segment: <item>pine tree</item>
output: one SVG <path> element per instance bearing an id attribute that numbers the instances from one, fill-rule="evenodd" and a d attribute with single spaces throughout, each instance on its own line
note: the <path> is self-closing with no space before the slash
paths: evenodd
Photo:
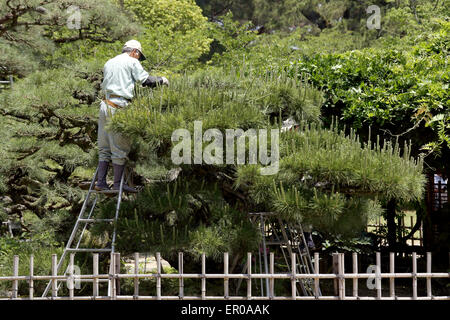
<path id="1" fill-rule="evenodd" d="M 123 219 L 119 227 L 119 247 L 122 252 L 147 249 L 161 251 L 167 259 L 175 259 L 177 251 L 189 252 L 193 258 L 199 258 L 201 253 L 206 253 L 209 258 L 220 262 L 222 252 L 228 251 L 238 260 L 248 251 L 256 249 L 259 239 L 259 232 L 255 226 L 250 224 L 246 213 L 262 211 L 276 211 L 286 220 L 307 223 L 326 236 L 355 237 L 365 228 L 369 217 L 382 214 L 381 202 L 394 198 L 406 202 L 421 199 L 425 181 L 422 171 L 422 159 L 415 160 L 410 157 L 407 145 L 402 155 L 399 145 L 388 141 L 370 145 L 359 140 L 352 130 L 346 134 L 335 125 L 330 129 L 323 129 L 320 124 L 319 112 L 322 99 L 320 92 L 298 80 L 288 80 L 285 74 L 260 76 L 252 75 L 250 70 L 237 70 L 231 73 L 211 69 L 173 80 L 170 87 L 142 93 L 127 110 L 119 111 L 113 118 L 112 128 L 134 138 L 134 152 L 131 156 L 137 173 L 147 185 L 143 192 L 123 207 L 120 214 Z M 201 119 L 204 131 L 214 128 L 223 131 L 227 129 L 279 128 L 280 121 L 289 118 L 294 119 L 301 123 L 299 130 L 282 133 L 280 137 L 280 165 L 278 174 L 262 176 L 259 171 L 260 165 L 249 164 L 239 165 L 198 165 L 192 164 L 174 165 L 171 160 L 171 151 L 175 144 L 171 139 L 173 131 L 184 127 L 193 134 L 194 122 Z M 105 215 L 111 208 L 106 207 L 102 209 Z M 98 230 L 100 235 L 106 230 Z"/>
<path id="2" fill-rule="evenodd" d="M 5 75 L 13 75 L 16 79 L 25 78 L 15 82 L 14 86 L 1 94 L 2 107 L 0 113 L 0 133 L 4 140 L 0 150 L 0 220 L 19 222 L 23 230 L 35 235 L 44 232 L 58 230 L 64 234 L 58 241 L 67 241 L 65 223 L 71 224 L 72 216 L 67 214 L 78 211 L 83 196 L 77 182 L 90 176 L 91 172 L 84 169 L 93 159 L 92 151 L 96 145 L 97 115 L 97 94 L 100 86 L 102 61 L 97 60 L 94 64 L 83 63 L 77 64 L 73 60 L 52 64 L 53 54 L 57 55 L 62 45 L 77 44 L 81 39 L 83 43 L 90 40 L 90 45 L 113 42 L 127 38 L 138 31 L 138 26 L 110 0 L 93 1 L 89 0 L 44 0 L 0 1 L 0 78 Z"/>
<path id="3" fill-rule="evenodd" d="M 138 26 L 110 0 L 95 1 L 91 0 L 29 0 L 21 1 L 1 0 L 0 5 L 0 77 L 7 75 L 23 76 L 41 67 L 45 56 L 53 54 L 58 45 L 69 43 L 74 43 L 80 40 L 85 41 L 89 40 L 95 43 L 103 42 L 108 43 L 133 35 L 138 31 Z"/>

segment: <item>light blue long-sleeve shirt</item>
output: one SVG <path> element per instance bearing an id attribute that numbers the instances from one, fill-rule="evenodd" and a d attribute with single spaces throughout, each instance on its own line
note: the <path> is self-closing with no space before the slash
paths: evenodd
<path id="1" fill-rule="evenodd" d="M 129 99 L 133 99 L 133 90 L 136 82 L 142 83 L 144 81 L 149 77 L 149 73 L 144 70 L 139 60 L 131 57 L 127 53 L 123 53 L 107 61 L 103 69 L 103 74 L 104 78 L 101 87 L 107 98 L 111 95 L 117 95 Z"/>

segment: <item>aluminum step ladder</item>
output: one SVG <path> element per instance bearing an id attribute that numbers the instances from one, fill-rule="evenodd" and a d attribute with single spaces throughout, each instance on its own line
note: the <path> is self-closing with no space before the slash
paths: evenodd
<path id="1" fill-rule="evenodd" d="M 286 265 L 291 273 L 291 267 L 290 258 L 294 252 L 298 258 L 296 260 L 296 274 L 314 274 L 315 270 L 301 223 L 289 223 L 280 218 L 279 214 L 275 212 L 260 212 L 258 213 L 248 213 L 251 223 L 259 225 L 262 239 L 259 252 L 260 269 L 262 270 L 264 265 L 265 273 L 268 273 L 269 266 L 268 261 L 268 256 L 267 247 L 280 248 Z M 297 281 L 304 296 L 315 296 L 314 283 L 314 279 L 299 279 Z M 269 292 L 269 280 L 265 279 L 266 296 Z M 264 286 L 261 278 L 261 295 L 264 295 Z M 318 296 L 322 295 L 319 287 L 318 289 Z M 299 290 L 297 287 L 297 295 L 299 295 Z"/>
<path id="2" fill-rule="evenodd" d="M 76 222 L 63 253 L 60 258 L 57 267 L 57 273 L 58 273 L 68 253 L 90 252 L 93 253 L 110 253 L 111 255 L 115 252 L 116 230 L 119 212 L 123 194 L 123 188 L 126 169 L 122 174 L 119 190 L 112 190 L 98 191 L 94 189 L 98 173 L 98 166 L 90 184 L 89 189 Z M 89 225 L 96 223 L 113 223 L 113 230 L 110 248 L 80 248 L 80 244 L 82 240 L 83 236 Z M 93 218 L 93 213 L 97 203 L 101 194 L 112 196 L 118 195 L 114 218 L 108 219 L 97 219 Z M 52 281 L 50 280 L 43 293 L 42 297 L 46 297 L 52 285 Z M 108 295 L 110 295 L 111 289 L 111 281 L 103 278 L 104 282 L 108 281 Z M 73 248 L 74 241 L 80 228 L 82 228 L 81 234 L 80 234 L 75 246 Z M 90 208 L 87 217 L 84 216 L 89 206 Z M 63 274 L 66 275 L 69 270 L 69 265 Z M 56 291 L 57 292 L 62 282 L 60 281 Z M 110 271 L 113 266 L 110 264 Z M 130 177 L 131 173 L 127 176 Z"/>

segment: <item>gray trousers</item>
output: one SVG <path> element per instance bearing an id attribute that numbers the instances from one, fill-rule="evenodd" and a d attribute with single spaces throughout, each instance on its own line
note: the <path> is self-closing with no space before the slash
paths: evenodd
<path id="1" fill-rule="evenodd" d="M 98 123 L 98 139 L 99 157 L 99 161 L 104 161 L 111 162 L 118 165 L 123 165 L 126 163 L 130 149 L 131 144 L 129 139 L 118 133 L 111 131 L 107 131 L 105 128 L 111 118 L 117 110 L 117 109 L 110 106 L 103 101 L 100 104 Z M 124 107 L 128 104 L 125 99 L 117 98 L 110 98 L 111 101 L 116 104 Z"/>

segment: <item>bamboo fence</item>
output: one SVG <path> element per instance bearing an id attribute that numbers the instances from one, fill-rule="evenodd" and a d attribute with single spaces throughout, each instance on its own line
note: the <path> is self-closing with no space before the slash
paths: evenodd
<path id="1" fill-rule="evenodd" d="M 358 273 L 358 253 L 352 253 L 352 273 L 345 273 L 344 253 L 337 253 L 337 271 L 333 273 L 320 273 L 319 266 L 319 253 L 314 253 L 314 273 L 308 274 L 296 273 L 297 258 L 295 252 L 291 256 L 291 273 L 275 273 L 274 254 L 270 252 L 269 273 L 252 273 L 252 253 L 247 254 L 247 273 L 229 273 L 229 255 L 225 252 L 223 258 L 224 272 L 217 274 L 206 274 L 206 257 L 202 254 L 201 273 L 183 273 L 183 253 L 179 253 L 178 260 L 178 273 L 161 273 L 161 253 L 156 253 L 157 273 L 139 273 L 139 254 L 135 253 L 134 274 L 120 274 L 120 253 L 112 253 L 111 258 L 110 270 L 108 274 L 99 274 L 99 253 L 93 253 L 93 272 L 89 275 L 74 275 L 74 253 L 70 255 L 68 271 L 66 275 L 57 275 L 57 255 L 52 255 L 52 266 L 51 275 L 34 275 L 34 256 L 29 257 L 29 275 L 19 275 L 19 256 L 14 256 L 13 263 L 13 276 L 0 276 L 0 282 L 5 281 L 12 282 L 10 297 L 0 299 L 25 300 L 450 300 L 450 295 L 434 296 L 432 292 L 432 279 L 441 278 L 450 279 L 450 272 L 432 273 L 431 252 L 426 253 L 426 272 L 417 272 L 417 253 L 412 253 L 412 272 L 400 273 L 395 273 L 395 253 L 390 253 L 389 260 L 389 273 L 381 273 L 381 260 L 380 253 L 376 252 L 376 264 L 374 273 Z M 395 290 L 395 279 L 412 279 L 412 296 L 404 297 L 397 296 Z M 241 279 L 247 281 L 247 292 L 245 296 L 230 296 L 229 279 Z M 139 281 L 144 278 L 156 278 L 156 295 L 148 296 L 139 294 Z M 208 279 L 223 279 L 224 294 L 219 296 L 208 296 L 206 290 L 206 283 Z M 184 291 L 184 279 L 201 279 L 201 294 L 197 296 L 185 296 Z M 359 296 L 358 279 L 372 279 L 375 283 L 376 296 Z M 179 279 L 178 296 L 162 296 L 162 279 Z M 337 294 L 333 296 L 320 296 L 320 280 L 329 279 L 337 281 Z M 51 281 L 51 295 L 47 297 L 35 297 L 34 282 L 40 280 Z M 274 294 L 275 280 L 290 279 L 291 296 L 278 296 Z M 269 288 L 266 295 L 262 296 L 252 295 L 252 281 L 268 278 Z M 297 291 L 297 281 L 311 279 L 314 290 L 314 296 L 298 296 Z M 76 280 L 84 282 L 92 282 L 92 296 L 75 296 L 74 284 Z M 134 279 L 134 295 L 120 295 L 120 279 Z M 69 289 L 69 296 L 58 296 L 58 282 L 66 281 Z M 18 296 L 19 281 L 27 281 L 29 289 L 28 295 Z M 418 279 L 426 279 L 426 296 L 418 296 Z M 381 279 L 389 279 L 389 292 L 388 296 L 382 296 Z M 99 295 L 99 282 L 109 282 L 108 295 Z M 345 283 L 347 279 L 352 281 L 352 295 L 346 295 L 346 287 Z"/>

